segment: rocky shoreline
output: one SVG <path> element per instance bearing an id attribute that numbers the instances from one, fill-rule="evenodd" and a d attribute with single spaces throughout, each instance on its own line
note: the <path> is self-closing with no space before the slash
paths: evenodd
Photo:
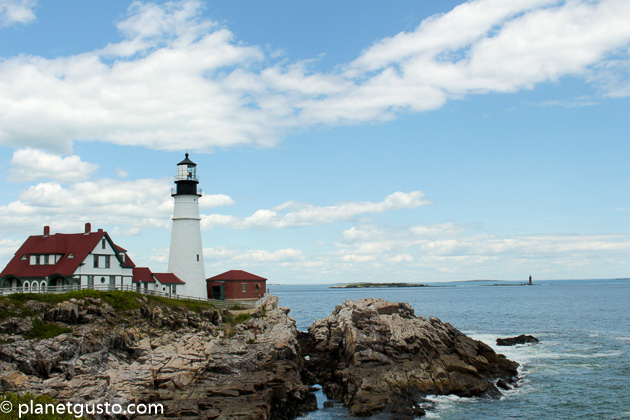
<path id="1" fill-rule="evenodd" d="M 0 299 L 0 341 L 0 395 L 8 392 L 46 394 L 58 400 L 76 403 L 163 403 L 165 418 L 258 419 L 290 419 L 317 408 L 312 385 L 321 384 L 327 396 L 344 402 L 353 414 L 360 416 L 389 411 L 396 418 L 409 418 L 424 414 L 418 403 L 426 394 L 455 394 L 460 396 L 501 395 L 494 383 L 501 378 L 501 388 L 515 381 L 518 364 L 498 355 L 487 345 L 469 338 L 450 325 L 435 318 L 416 317 L 410 305 L 375 299 L 347 301 L 326 318 L 315 322 L 307 332 L 298 332 L 287 308 L 278 308 L 276 298 L 251 316 L 242 317 L 242 322 L 234 322 L 233 314 L 212 309 L 176 307 L 150 301 L 138 294 L 131 309 L 113 308 L 106 299 L 88 298 L 52 303 L 28 300 L 14 304 L 7 298 Z M 60 334 L 50 338 L 24 339 L 41 323 L 60 329 Z"/>

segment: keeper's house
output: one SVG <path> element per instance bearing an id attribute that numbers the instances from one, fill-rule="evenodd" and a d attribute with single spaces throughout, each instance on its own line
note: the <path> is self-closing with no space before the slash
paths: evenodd
<path id="1" fill-rule="evenodd" d="M 212 299 L 227 300 L 255 300 L 264 296 L 266 292 L 266 283 L 267 279 L 247 272 L 242 270 L 231 270 L 207 279 L 207 286 L 208 298 Z"/>
<path id="2" fill-rule="evenodd" d="M 158 293 L 176 294 L 178 285 L 184 285 L 184 282 L 172 273 L 153 273 L 147 268 L 136 267 L 133 261 L 129 258 L 125 249 L 116 245 L 107 233 L 101 229 L 92 233 L 91 223 L 86 223 L 84 232 L 69 234 L 57 233 L 51 235 L 49 226 L 44 226 L 43 235 L 30 236 L 18 250 L 12 259 L 0 274 L 0 294 L 18 293 L 61 292 L 88 288 L 106 290 L 135 290 L 147 293 Z"/>

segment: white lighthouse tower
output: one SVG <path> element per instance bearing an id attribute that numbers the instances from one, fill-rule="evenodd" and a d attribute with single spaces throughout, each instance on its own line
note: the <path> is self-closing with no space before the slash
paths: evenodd
<path id="1" fill-rule="evenodd" d="M 175 178 L 176 187 L 172 189 L 172 196 L 175 200 L 174 207 L 171 242 L 169 257 L 168 271 L 173 273 L 186 283 L 180 290 L 178 287 L 178 294 L 203 298 L 207 298 L 207 292 L 202 245 L 200 228 L 199 205 L 199 199 L 203 193 L 197 187 L 199 182 L 196 172 L 196 164 L 188 158 L 190 154 L 186 153 L 184 160 L 177 164 L 177 174 Z"/>

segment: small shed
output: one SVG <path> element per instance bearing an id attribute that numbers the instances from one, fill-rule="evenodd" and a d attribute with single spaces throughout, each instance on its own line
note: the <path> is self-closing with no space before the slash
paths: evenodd
<path id="1" fill-rule="evenodd" d="M 222 300 L 247 300 L 258 299 L 264 296 L 266 292 L 266 283 L 267 279 L 242 270 L 231 270 L 207 279 L 207 290 L 208 298 Z"/>

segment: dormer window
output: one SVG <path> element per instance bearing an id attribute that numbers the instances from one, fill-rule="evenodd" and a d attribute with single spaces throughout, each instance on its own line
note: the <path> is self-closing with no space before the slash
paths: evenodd
<path id="1" fill-rule="evenodd" d="M 61 258 L 61 254 L 31 254 L 29 264 L 32 265 L 52 265 L 56 264 L 59 259 Z M 27 260 L 26 254 L 20 258 L 22 260 Z"/>

